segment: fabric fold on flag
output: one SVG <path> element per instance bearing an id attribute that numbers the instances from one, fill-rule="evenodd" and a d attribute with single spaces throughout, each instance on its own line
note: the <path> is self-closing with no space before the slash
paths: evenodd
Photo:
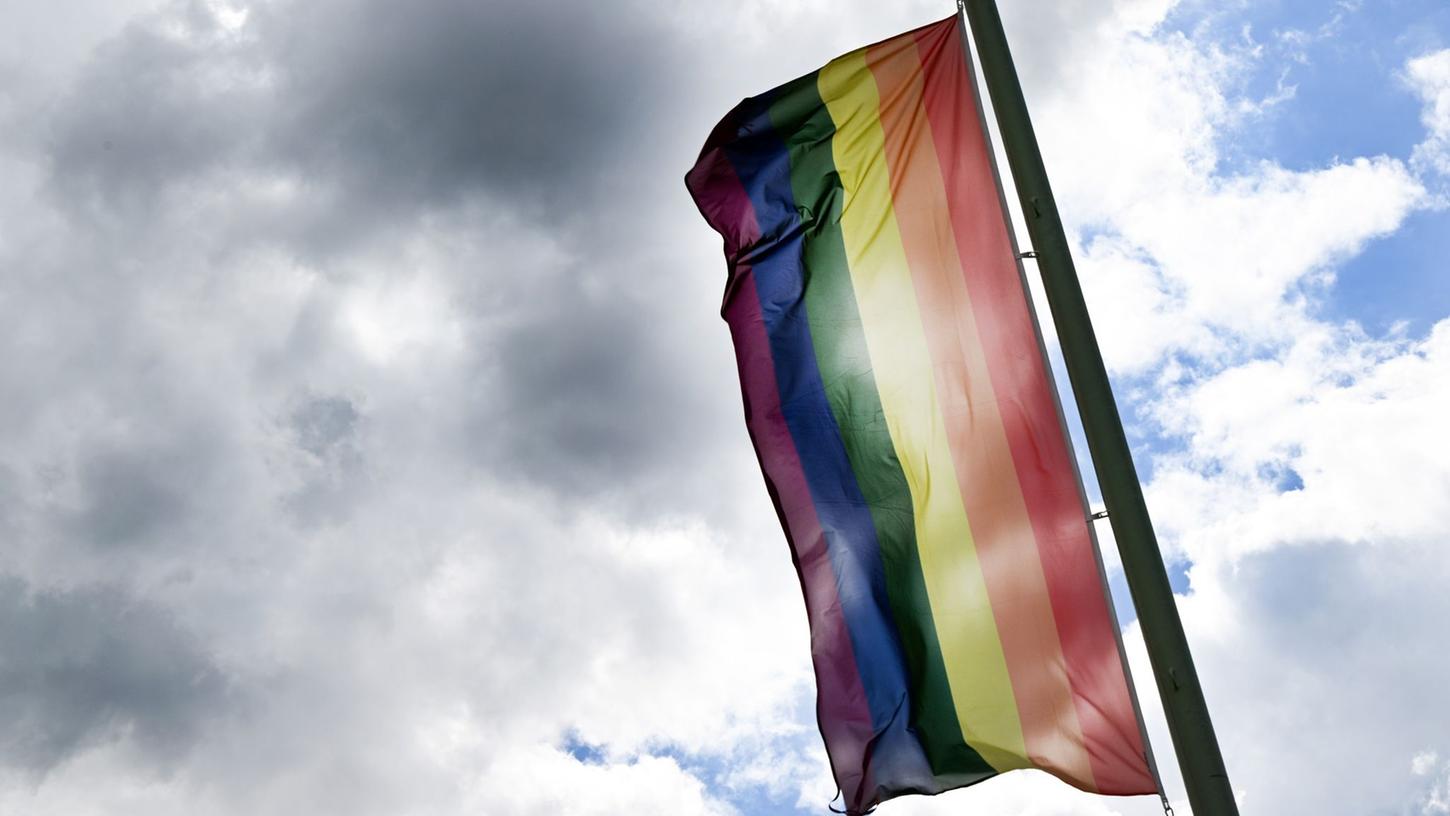
<path id="1" fill-rule="evenodd" d="M 895 795 L 939 793 L 1018 768 L 1040 768 L 1083 790 L 1122 795 L 1157 792 L 1105 583 L 1004 207 L 959 19 L 952 17 L 834 59 L 820 70 L 741 103 L 718 124 L 685 181 L 703 216 L 724 237 L 728 274 L 723 312 L 735 345 L 747 425 L 799 575 L 809 617 L 821 732 L 849 813 L 860 813 Z"/>

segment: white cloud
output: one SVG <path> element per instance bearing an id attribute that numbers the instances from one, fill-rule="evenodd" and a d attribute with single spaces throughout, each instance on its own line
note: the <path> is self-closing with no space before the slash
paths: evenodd
<path id="1" fill-rule="evenodd" d="M 1413 160 L 1419 167 L 1450 176 L 1450 48 L 1419 56 L 1406 64 L 1406 76 L 1411 86 L 1421 97 L 1425 105 L 1422 115 L 1422 121 L 1427 131 L 1427 138 L 1414 149 Z"/>
<path id="2" fill-rule="evenodd" d="M 1411 772 L 1418 776 L 1430 775 L 1438 765 L 1439 759 L 1438 753 L 1432 750 L 1426 750 L 1418 753 L 1411 759 Z"/>
<path id="3" fill-rule="evenodd" d="M 1450 725 L 1450 713 L 1433 703 L 1445 655 L 1433 646 L 1441 622 L 1450 611 L 1439 588 L 1447 578 L 1447 568 L 1433 543 L 1380 541 L 1371 546 L 1337 541 L 1263 551 L 1242 557 L 1235 565 L 1194 567 L 1194 593 L 1179 603 L 1232 780 L 1247 812 L 1371 813 L 1400 812 L 1412 806 L 1424 790 L 1404 761 L 1422 746 L 1441 742 Z M 1149 677 L 1137 624 L 1130 630 L 1129 647 L 1155 744 L 1163 754 L 1169 747 L 1155 695 L 1143 680 Z"/>
<path id="4" fill-rule="evenodd" d="M 1369 240 L 1389 234 L 1425 201 L 1425 189 L 1400 159 L 1368 156 L 1295 172 L 1267 160 L 1240 170 L 1222 167 L 1220 144 L 1254 122 L 1272 102 L 1230 99 L 1229 92 L 1264 56 L 1258 48 L 1238 43 L 1199 42 L 1179 33 L 1154 31 L 1142 9 L 1123 9 L 1079 39 L 1072 60 L 1047 77 L 1055 84 L 1028 89 L 1042 143 L 1064 216 L 1083 238 L 1077 258 L 1107 364 L 1116 373 L 1139 373 L 1179 352 L 1209 363 L 1229 363 L 1247 350 L 1288 342 L 1305 327 L 1304 299 L 1321 295 L 1335 263 L 1360 252 Z M 1169 7 L 1151 7 L 1160 22 Z"/>
<path id="5" fill-rule="evenodd" d="M 1442 419 L 1450 394 L 1450 321 L 1442 321 L 1422 340 L 1372 341 L 1351 332 L 1333 332 L 1324 327 L 1302 337 L 1280 357 L 1242 363 L 1168 394 L 1156 407 L 1158 420 L 1188 442 L 1183 453 L 1160 457 L 1150 492 L 1164 538 L 1197 563 L 1231 562 L 1246 553 L 1287 545 L 1339 540 L 1363 543 L 1430 540 L 1450 527 L 1450 514 L 1441 498 L 1450 488 L 1449 435 Z"/>
<path id="6" fill-rule="evenodd" d="M 738 816 L 735 808 L 708 795 L 704 784 L 669 758 L 643 757 L 628 763 L 583 763 L 565 753 L 548 747 L 512 750 L 491 765 L 488 772 L 471 787 L 472 812 L 500 812 L 522 816 L 612 816 L 625 813 L 660 816 Z"/>
<path id="7" fill-rule="evenodd" d="M 1443 770 L 1440 778 L 1425 795 L 1420 807 L 1422 816 L 1433 816 L 1450 813 L 1450 765 Z"/>
<path id="8" fill-rule="evenodd" d="M 376 364 L 391 364 L 401 357 L 417 358 L 423 355 L 454 354 L 461 349 L 463 333 L 450 304 L 434 284 L 423 277 L 415 275 L 399 281 L 380 280 L 354 287 L 344 299 L 341 317 L 363 354 Z"/>

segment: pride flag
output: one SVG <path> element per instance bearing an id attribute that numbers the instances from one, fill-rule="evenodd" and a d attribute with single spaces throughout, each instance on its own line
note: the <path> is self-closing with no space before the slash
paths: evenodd
<path id="1" fill-rule="evenodd" d="M 1040 768 L 1083 790 L 1119 795 L 1157 792 L 1099 560 L 1010 229 L 958 18 L 953 17 L 835 59 L 818 71 L 741 103 L 715 128 L 686 182 L 704 217 L 724 238 L 728 275 L 723 309 L 736 349 L 748 428 L 793 553 L 809 615 L 820 727 L 848 812 L 859 813 L 897 794 L 942 792 L 1013 769 Z"/>

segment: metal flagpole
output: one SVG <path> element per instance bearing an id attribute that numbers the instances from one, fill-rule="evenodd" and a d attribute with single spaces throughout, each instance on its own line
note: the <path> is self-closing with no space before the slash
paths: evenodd
<path id="1" fill-rule="evenodd" d="M 968 19 L 1027 226 L 1090 451 L 1147 648 L 1190 803 L 1195 816 L 1238 816 L 1235 800 L 1187 642 L 1095 336 L 995 3 L 991 0 L 957 0 Z"/>

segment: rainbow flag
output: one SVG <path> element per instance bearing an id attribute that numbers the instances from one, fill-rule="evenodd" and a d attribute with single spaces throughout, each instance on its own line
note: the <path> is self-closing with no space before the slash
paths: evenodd
<path id="1" fill-rule="evenodd" d="M 818 71 L 741 103 L 716 127 L 685 182 L 704 216 L 723 237 L 729 273 L 723 309 L 736 349 L 748 428 L 794 556 L 809 616 L 821 731 L 849 813 L 860 813 L 897 794 L 942 792 L 1016 768 L 1040 768 L 1083 790 L 1119 795 L 1157 792 L 1096 547 L 1008 221 L 958 18 L 953 17 L 835 59 Z"/>

